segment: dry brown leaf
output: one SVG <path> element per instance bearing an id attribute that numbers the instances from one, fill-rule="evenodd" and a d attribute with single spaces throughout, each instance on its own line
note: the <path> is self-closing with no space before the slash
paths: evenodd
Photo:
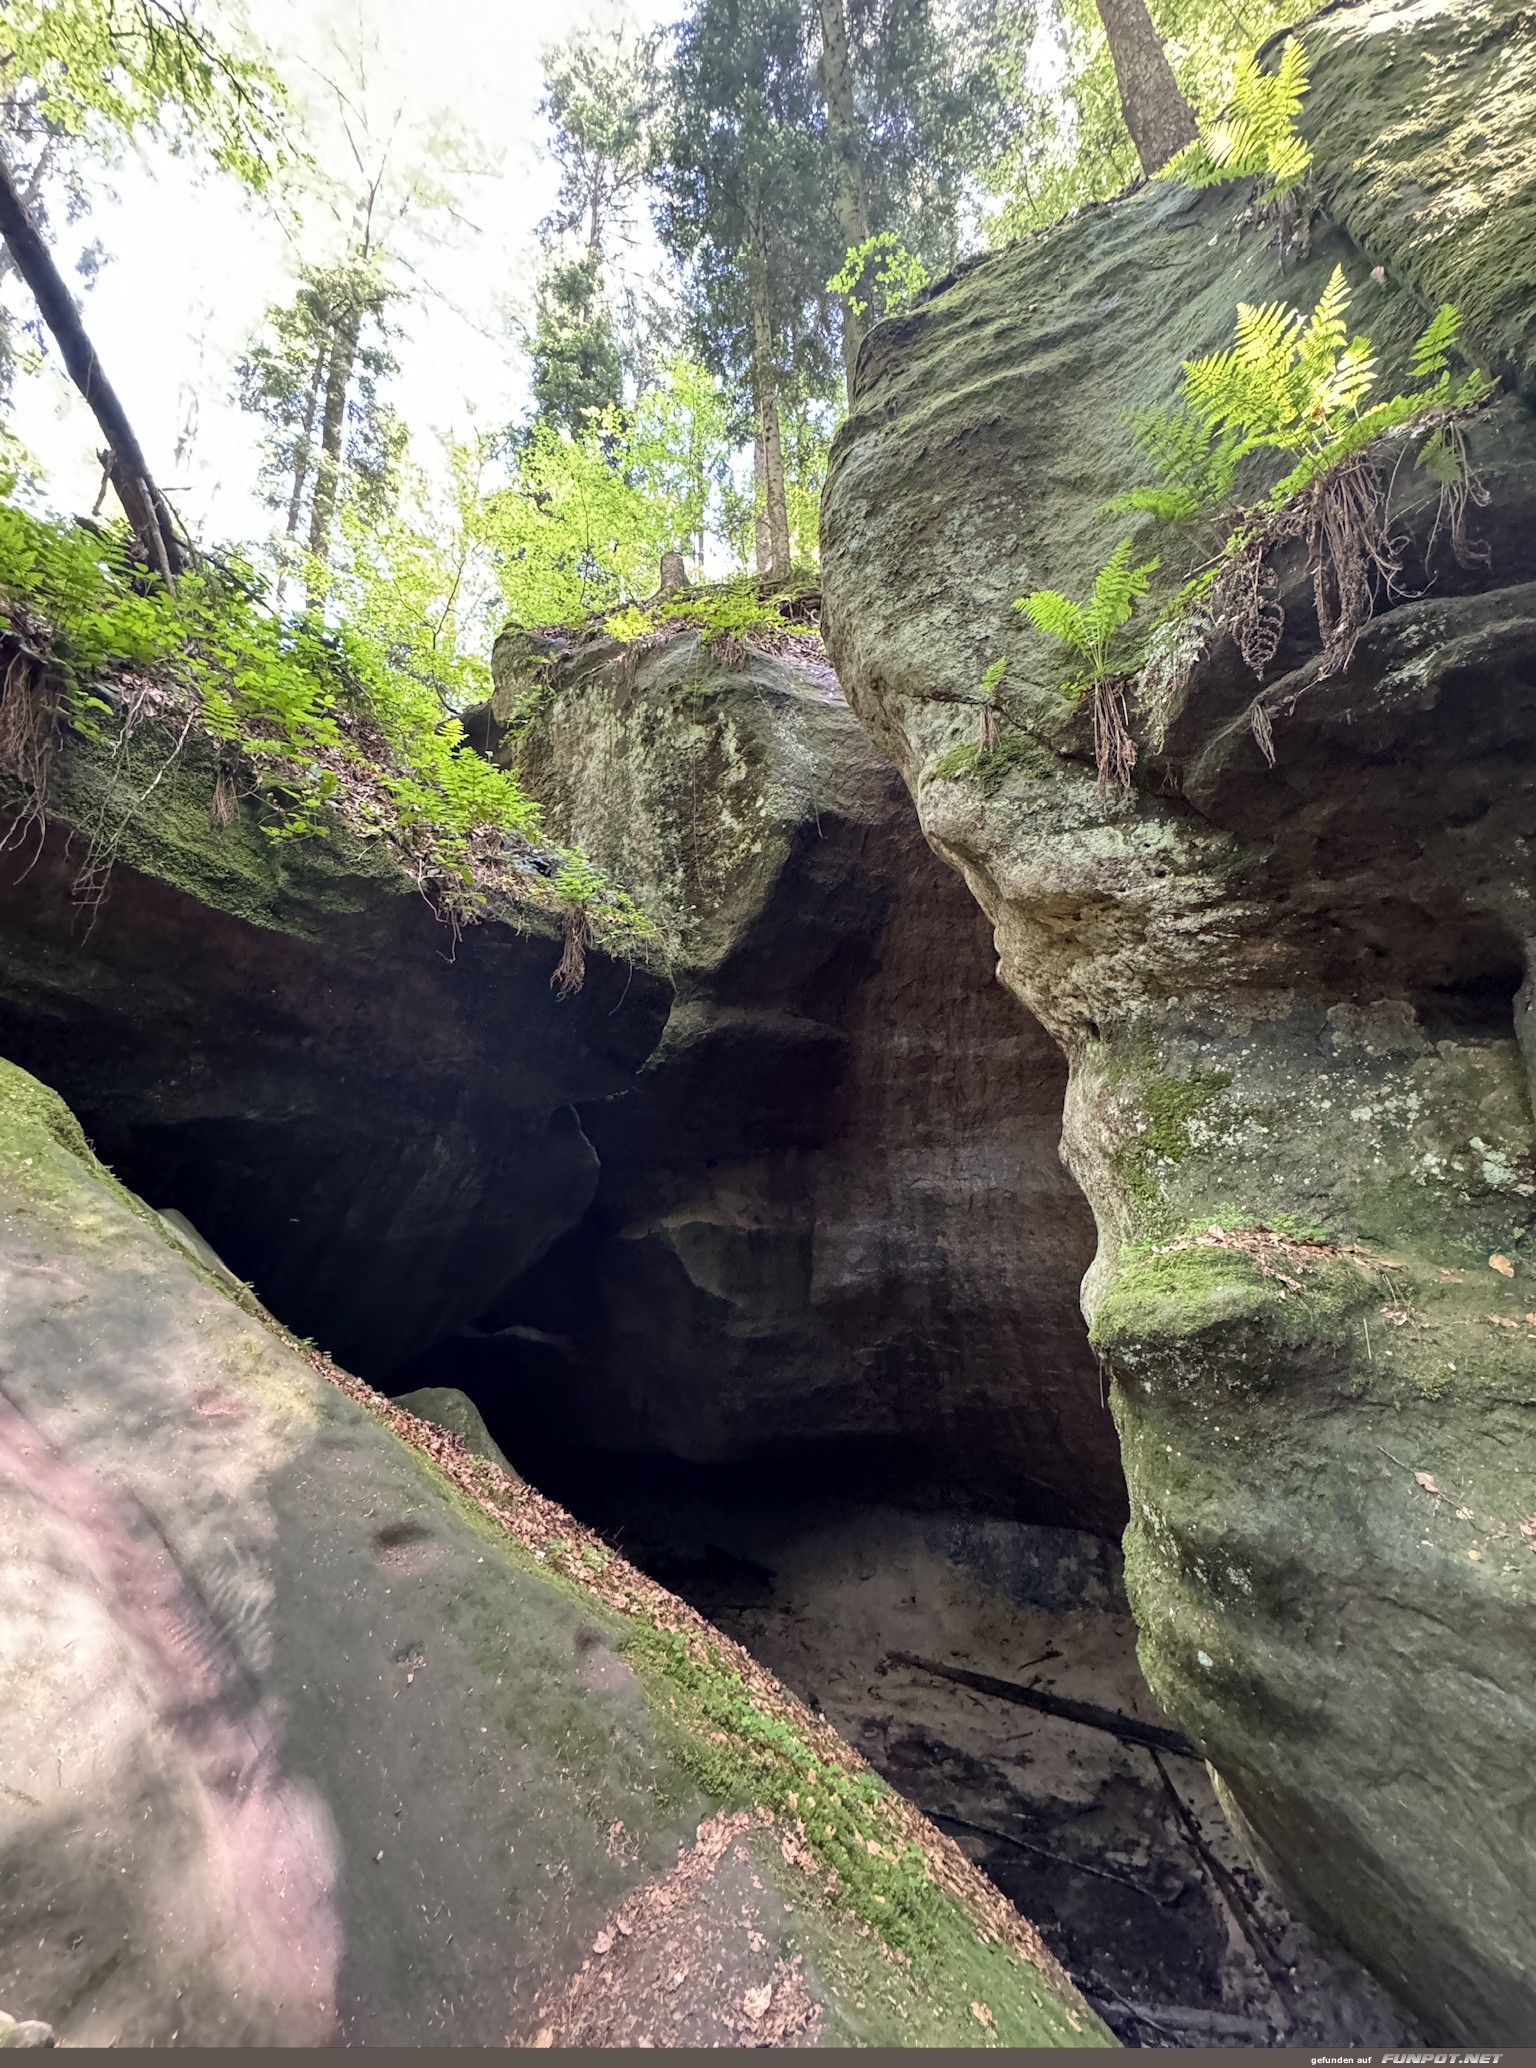
<path id="1" fill-rule="evenodd" d="M 1489 1268 L 1503 1276 L 1512 1279 L 1515 1274 L 1514 1266 L 1508 1257 L 1500 1253 L 1494 1253 L 1488 1258 Z"/>
<path id="2" fill-rule="evenodd" d="M 1440 1490 L 1434 1475 L 1424 1471 L 1416 1471 L 1414 1475 L 1419 1484 L 1427 1490 L 1437 1494 Z"/>

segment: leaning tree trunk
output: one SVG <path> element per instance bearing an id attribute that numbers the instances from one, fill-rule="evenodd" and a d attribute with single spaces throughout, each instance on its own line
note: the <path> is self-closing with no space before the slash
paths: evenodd
<path id="1" fill-rule="evenodd" d="M 833 160 L 833 202 L 839 231 L 849 252 L 864 245 L 871 234 L 862 165 L 862 139 L 855 114 L 852 70 L 843 0 L 819 0 L 822 46 L 820 68 Z M 860 285 L 857 281 L 843 298 L 843 348 L 846 382 L 850 397 L 855 364 L 864 333 L 863 317 L 853 305 Z"/>
<path id="2" fill-rule="evenodd" d="M 1111 51 L 1122 110 L 1144 173 L 1149 178 L 1162 169 L 1180 149 L 1196 140 L 1198 131 L 1193 111 L 1182 93 L 1145 0 L 1095 0 Z"/>
<path id="3" fill-rule="evenodd" d="M 758 573 L 777 579 L 789 573 L 790 545 L 786 489 L 766 254 L 759 236 L 754 235 L 749 252 L 748 274 L 753 326 L 752 392 L 757 426 L 754 447 L 755 502 L 757 511 L 756 550 Z"/>
<path id="4" fill-rule="evenodd" d="M 16 187 L 10 168 L 0 155 L 0 230 L 17 270 L 35 298 L 40 314 L 58 344 L 66 369 L 92 411 L 108 445 L 102 460 L 135 536 L 150 565 L 169 580 L 186 565 L 187 553 L 168 503 L 153 478 L 137 438 L 91 344 L 67 286 Z"/>

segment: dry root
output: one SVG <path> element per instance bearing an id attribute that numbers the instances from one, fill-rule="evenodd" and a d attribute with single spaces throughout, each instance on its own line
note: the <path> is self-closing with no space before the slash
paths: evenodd
<path id="1" fill-rule="evenodd" d="M 23 793 L 23 802 L 5 835 L 4 844 L 9 846 L 44 815 L 49 780 L 58 740 L 61 709 L 61 685 L 42 657 L 19 643 L 13 635 L 0 642 L 0 658 L 4 658 L 4 673 L 0 680 L 0 772 L 12 779 Z"/>
<path id="2" fill-rule="evenodd" d="M 1095 683 L 1092 692 L 1092 716 L 1094 748 L 1100 794 L 1104 793 L 1112 782 L 1122 788 L 1130 788 L 1137 757 L 1137 746 L 1129 730 L 1126 692 L 1129 684 L 1125 676 L 1109 676 Z"/>
<path id="3" fill-rule="evenodd" d="M 580 991 L 584 984 L 586 968 L 586 952 L 591 940 L 590 928 L 586 914 L 579 906 L 568 906 L 564 913 L 564 944 L 561 958 L 551 978 L 551 987 L 561 1001 Z"/>

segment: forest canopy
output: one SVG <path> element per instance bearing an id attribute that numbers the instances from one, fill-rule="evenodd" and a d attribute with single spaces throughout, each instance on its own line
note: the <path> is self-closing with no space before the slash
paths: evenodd
<path id="1" fill-rule="evenodd" d="M 63 676 L 90 702 L 80 659 L 109 623 L 131 654 L 180 657 L 214 728 L 288 767 L 279 832 L 320 829 L 297 768 L 323 789 L 336 712 L 361 699 L 374 736 L 392 741 L 391 793 L 457 857 L 474 824 L 532 827 L 510 770 L 496 793 L 453 772 L 456 719 L 490 695 L 489 648 L 501 625 L 641 624 L 662 580 L 814 587 L 820 484 L 864 336 L 972 252 L 1031 232 L 1190 151 L 1281 14 L 1272 0 L 1016 0 L 698 0 L 642 21 L 617 6 L 547 45 L 535 119 L 546 208 L 521 258 L 527 289 L 502 301 L 488 340 L 524 397 L 504 418 L 440 428 L 411 403 L 410 365 L 431 312 L 449 299 L 445 255 L 474 250 L 479 212 L 514 174 L 491 140 L 390 86 L 366 23 L 337 11 L 319 55 L 302 58 L 213 0 L 11 0 L 0 45 L 0 476 L 12 513 L 0 567 L 12 628 L 39 611 Z M 113 182 L 134 168 L 244 200 L 235 221 L 280 235 L 284 280 L 232 350 L 210 356 L 171 451 L 141 440 L 93 334 L 93 282 L 120 261 L 107 242 Z M 102 488 L 91 514 L 60 506 L 47 470 L 12 425 L 31 384 L 67 377 L 90 406 Z M 200 411 L 240 422 L 257 455 L 243 503 L 266 516 L 234 537 L 187 512 L 176 475 L 196 449 Z M 170 333 L 191 317 L 145 286 L 144 322 Z M 762 605 L 722 605 L 732 625 Z"/>

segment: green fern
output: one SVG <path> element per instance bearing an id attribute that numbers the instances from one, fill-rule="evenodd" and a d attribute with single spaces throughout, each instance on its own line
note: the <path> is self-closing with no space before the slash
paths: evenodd
<path id="1" fill-rule="evenodd" d="M 1143 413 L 1133 424 L 1134 441 L 1159 478 L 1116 496 L 1108 508 L 1145 510 L 1161 521 L 1179 521 L 1220 506 L 1231 495 L 1237 467 L 1256 451 L 1276 451 L 1289 464 L 1266 499 L 1277 510 L 1324 472 L 1341 464 L 1376 439 L 1443 410 L 1473 406 L 1490 394 L 1493 384 L 1479 370 L 1455 378 L 1450 361 L 1460 331 L 1457 311 L 1447 303 L 1436 313 L 1411 350 L 1411 369 L 1422 385 L 1372 403 L 1369 398 L 1378 378 L 1378 358 L 1368 337 L 1348 333 L 1350 289 L 1339 265 L 1309 315 L 1282 302 L 1238 307 L 1232 346 L 1185 362 L 1179 395 L 1171 409 Z"/>
<path id="2" fill-rule="evenodd" d="M 1247 176 L 1265 175 L 1269 199 L 1280 200 L 1299 186 L 1313 162 L 1310 148 L 1296 131 L 1296 121 L 1308 83 L 1309 62 L 1302 42 L 1290 36 L 1283 47 L 1274 73 L 1263 72 L 1251 54 L 1240 61 L 1234 78 L 1230 103 L 1223 113 L 1164 168 L 1164 176 L 1174 177 L 1191 187 L 1204 187 Z"/>
<path id="3" fill-rule="evenodd" d="M 1084 663 L 1079 675 L 1067 685 L 1074 695 L 1093 687 L 1114 672 L 1113 659 L 1114 637 L 1131 618 L 1161 561 L 1156 557 L 1136 565 L 1133 542 L 1127 537 L 1097 574 L 1089 601 L 1081 605 L 1057 591 L 1044 589 L 1031 592 L 1016 603 L 1039 629 L 1072 649 Z"/>

